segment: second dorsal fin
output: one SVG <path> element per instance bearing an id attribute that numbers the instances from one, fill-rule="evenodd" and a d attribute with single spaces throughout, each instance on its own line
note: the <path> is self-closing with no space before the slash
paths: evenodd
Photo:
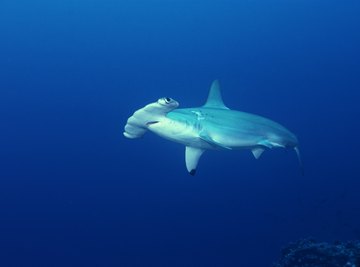
<path id="1" fill-rule="evenodd" d="M 202 107 L 209 108 L 228 109 L 223 102 L 221 94 L 220 85 L 218 80 L 214 80 L 212 83 L 207 100 L 204 106 Z"/>

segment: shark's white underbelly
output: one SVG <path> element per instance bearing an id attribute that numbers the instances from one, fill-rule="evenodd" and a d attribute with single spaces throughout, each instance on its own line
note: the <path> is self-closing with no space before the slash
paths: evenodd
<path id="1" fill-rule="evenodd" d="M 148 129 L 154 133 L 168 140 L 182 144 L 188 146 L 206 149 L 214 149 L 214 147 L 200 138 L 198 129 L 193 125 L 188 124 L 181 122 L 171 120 L 167 118 L 164 118 L 157 123 L 149 125 Z"/>

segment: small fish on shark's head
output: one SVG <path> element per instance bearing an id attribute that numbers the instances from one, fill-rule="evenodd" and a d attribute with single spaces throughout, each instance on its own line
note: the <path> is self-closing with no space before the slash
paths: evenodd
<path id="1" fill-rule="evenodd" d="M 127 121 L 125 127 L 124 136 L 133 139 L 142 137 L 148 130 L 166 139 L 182 144 L 186 147 L 185 152 L 185 161 L 188 172 L 192 175 L 196 174 L 196 169 L 201 155 L 207 150 L 230 150 L 249 149 L 257 160 L 266 149 L 277 148 L 291 148 L 295 150 L 303 173 L 303 171 L 298 144 L 298 140 L 296 136 L 283 126 L 269 119 L 253 114 L 229 109 L 224 103 L 222 99 L 219 82 L 216 80 L 212 83 L 206 103 L 199 107 L 178 109 L 179 103 L 173 99 L 168 97 L 164 97 L 136 111 Z"/>

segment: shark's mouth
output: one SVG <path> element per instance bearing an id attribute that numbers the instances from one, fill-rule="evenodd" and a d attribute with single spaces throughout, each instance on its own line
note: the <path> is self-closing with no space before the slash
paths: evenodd
<path id="1" fill-rule="evenodd" d="M 149 121 L 151 122 L 147 122 L 146 125 L 149 126 L 157 123 L 160 121 Z"/>

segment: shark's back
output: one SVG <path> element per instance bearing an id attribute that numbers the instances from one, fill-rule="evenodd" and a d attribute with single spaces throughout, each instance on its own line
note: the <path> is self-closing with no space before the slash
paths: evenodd
<path id="1" fill-rule="evenodd" d="M 293 134 L 280 124 L 268 119 L 254 114 L 227 109 L 220 109 L 214 108 L 200 107 L 198 108 L 193 108 L 177 109 L 167 114 L 168 117 L 174 120 L 181 121 L 198 129 L 199 135 L 206 135 L 227 147 L 235 149 L 247 148 L 268 140 L 272 141 L 274 143 L 277 141 L 280 145 L 287 146 L 284 144 L 292 140 L 295 142 L 296 138 Z"/>

